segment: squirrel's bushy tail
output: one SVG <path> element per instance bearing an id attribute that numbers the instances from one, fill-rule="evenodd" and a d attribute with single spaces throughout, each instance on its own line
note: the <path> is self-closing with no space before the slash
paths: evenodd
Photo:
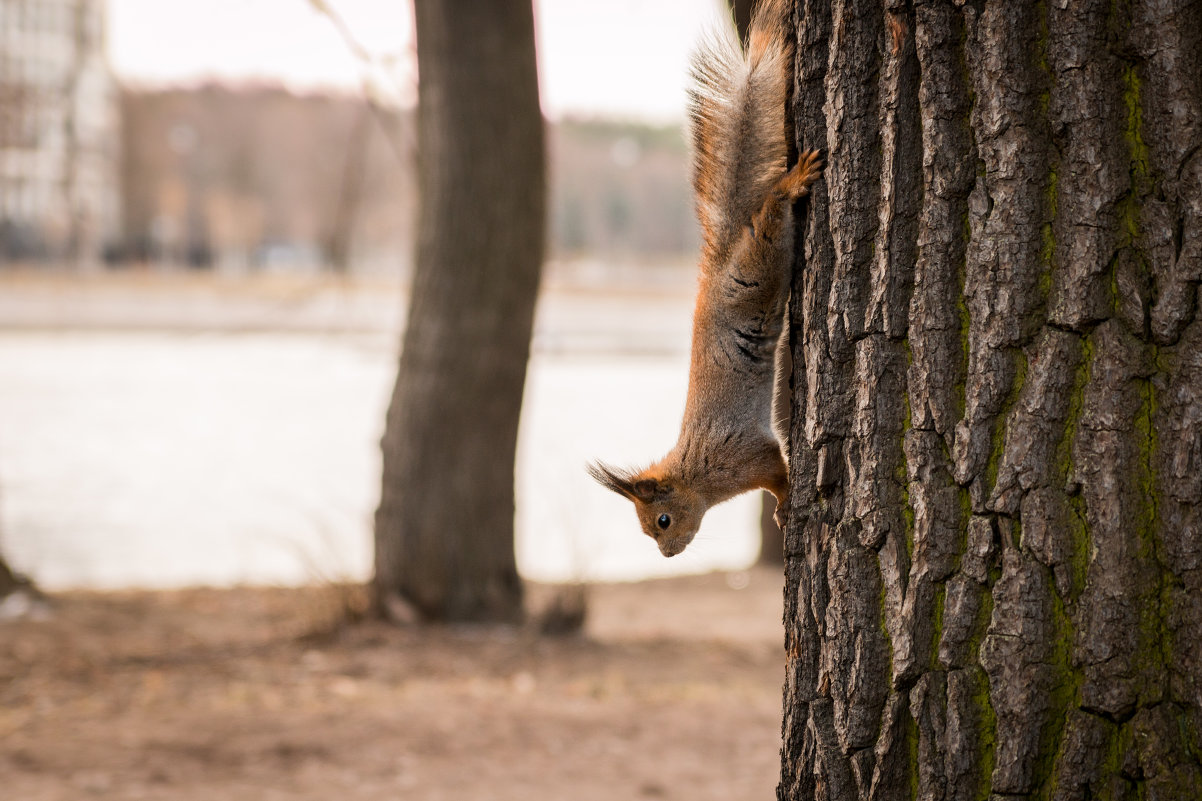
<path id="1" fill-rule="evenodd" d="M 744 51 L 729 28 L 703 43 L 693 58 L 689 109 L 693 150 L 693 181 L 699 218 L 703 232 L 703 269 L 713 269 L 724 263 L 743 226 L 748 223 L 759 202 L 786 167 L 786 149 L 785 105 L 792 60 L 792 43 L 788 31 L 789 0 L 760 0 L 753 15 Z"/>

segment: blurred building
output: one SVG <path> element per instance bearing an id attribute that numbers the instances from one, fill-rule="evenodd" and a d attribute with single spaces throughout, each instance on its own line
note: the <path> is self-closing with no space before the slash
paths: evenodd
<path id="1" fill-rule="evenodd" d="M 261 269 L 295 271 L 383 269 L 394 273 L 409 257 L 415 201 L 411 164 L 412 121 L 409 114 L 370 109 L 362 98 L 347 95 L 297 94 L 277 86 L 208 84 L 196 87 L 124 88 L 120 94 L 121 124 L 122 259 L 158 265 L 187 265 L 236 272 Z"/>
<path id="2" fill-rule="evenodd" d="M 64 259 L 93 262 L 118 233 L 119 201 L 116 181 L 118 151 L 116 90 L 104 54 L 104 0 L 0 0 L 0 261 Z"/>

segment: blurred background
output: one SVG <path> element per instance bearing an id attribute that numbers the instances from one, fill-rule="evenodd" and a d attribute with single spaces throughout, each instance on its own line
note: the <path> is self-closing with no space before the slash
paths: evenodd
<path id="1" fill-rule="evenodd" d="M 399 0 L 0 0 L 0 782 L 6 798 L 357 799 L 770 798 L 779 766 L 782 569 L 759 564 L 761 499 L 749 495 L 711 510 L 695 543 L 670 561 L 639 530 L 630 503 L 589 480 L 586 461 L 645 465 L 675 444 L 685 399 L 698 232 L 693 216 L 684 120 L 689 54 L 702 32 L 732 22 L 721 0 L 538 0 L 533 11 L 549 174 L 546 248 L 517 439 L 514 546 L 528 614 L 525 626 L 406 625 L 406 609 L 384 604 L 387 621 L 372 615 L 373 517 L 381 498 L 381 445 L 409 302 L 417 226 L 417 65 L 412 4 Z M 483 525 L 459 538 L 470 549 L 498 533 Z"/>
<path id="2" fill-rule="evenodd" d="M 379 497 L 379 441 L 396 364 L 413 250 L 416 68 L 411 7 L 395 0 L 3 0 L 0 4 L 0 551 L 12 567 L 49 589 L 363 581 L 371 573 L 371 516 Z M 680 558 L 665 561 L 638 530 L 628 503 L 590 483 L 582 468 L 589 458 L 631 465 L 658 457 L 674 443 L 684 402 L 697 230 L 692 209 L 683 123 L 689 53 L 701 32 L 730 19 L 720 0 L 656 0 L 604 3 L 550 0 L 536 4 L 537 50 L 549 156 L 548 247 L 519 437 L 516 539 L 519 569 L 526 578 L 557 581 L 619 579 L 747 566 L 758 552 L 759 501 L 748 496 L 712 511 L 697 543 Z"/>

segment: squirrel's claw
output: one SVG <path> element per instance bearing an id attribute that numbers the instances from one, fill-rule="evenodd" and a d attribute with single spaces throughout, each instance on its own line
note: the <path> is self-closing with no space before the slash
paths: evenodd
<path id="1" fill-rule="evenodd" d="M 810 185 L 817 181 L 820 176 L 823 165 L 820 154 L 817 150 L 810 150 L 801 154 L 800 160 L 792 169 L 781 178 L 778 184 L 778 191 L 792 200 L 796 200 L 808 194 Z"/>
<path id="2" fill-rule="evenodd" d="M 785 504 L 778 501 L 773 517 L 774 522 L 783 533 L 786 528 L 788 517 L 788 506 Z"/>

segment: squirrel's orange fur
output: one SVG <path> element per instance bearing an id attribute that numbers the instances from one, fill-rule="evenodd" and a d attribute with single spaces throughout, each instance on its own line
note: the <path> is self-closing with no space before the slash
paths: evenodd
<path id="1" fill-rule="evenodd" d="M 788 484 L 786 464 L 772 422 L 775 355 L 783 329 L 794 243 L 793 204 L 819 176 L 821 166 L 815 151 L 804 153 L 795 168 L 786 172 L 785 106 L 793 51 L 785 26 L 786 0 L 762 0 L 753 17 L 745 55 L 729 37 L 708 42 L 694 58 L 690 113 L 694 155 L 693 182 L 703 235 L 699 292 L 694 316 L 689 387 L 682 429 L 677 444 L 664 458 L 642 470 L 619 470 L 597 462 L 588 468 L 595 480 L 633 501 L 643 530 L 655 539 L 665 557 L 679 553 L 692 540 L 708 508 L 756 487 L 771 491 L 778 500 L 778 520 L 787 503 Z"/>

